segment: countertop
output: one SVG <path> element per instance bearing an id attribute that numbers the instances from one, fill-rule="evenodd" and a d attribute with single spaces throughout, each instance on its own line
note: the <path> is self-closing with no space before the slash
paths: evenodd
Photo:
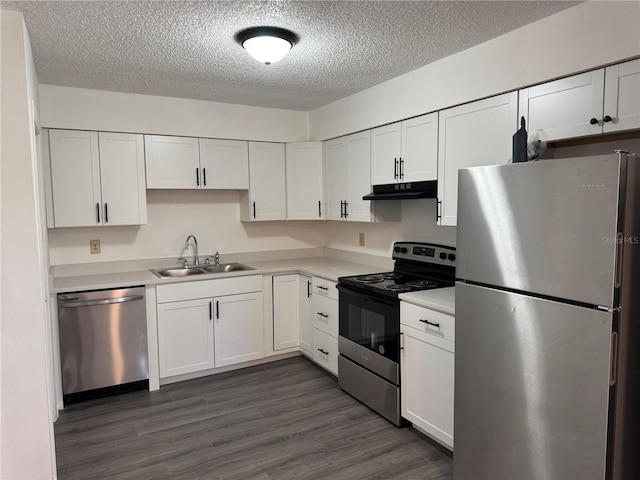
<path id="1" fill-rule="evenodd" d="M 455 287 L 449 287 L 401 294 L 400 293 L 399 298 L 404 301 L 423 307 L 451 315 L 455 315 Z"/>
<path id="2" fill-rule="evenodd" d="M 194 277 L 182 278 L 159 278 L 148 270 L 142 270 L 57 277 L 53 277 L 53 288 L 52 293 L 59 293 L 147 285 L 145 286 L 184 282 L 188 282 L 252 275 L 266 275 L 292 273 L 298 273 L 321 277 L 333 281 L 337 281 L 338 277 L 352 275 L 375 273 L 381 271 L 381 267 L 358 263 L 354 263 L 327 257 L 309 257 L 292 259 L 242 262 L 255 269 L 243 271 L 214 274 L 205 274 Z"/>

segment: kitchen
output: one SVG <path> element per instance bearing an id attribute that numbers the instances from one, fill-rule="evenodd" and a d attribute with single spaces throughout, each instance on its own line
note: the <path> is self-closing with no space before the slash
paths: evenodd
<path id="1" fill-rule="evenodd" d="M 588 2 L 496 39 L 309 113 L 296 111 L 266 111 L 261 109 L 163 97 L 154 97 L 44 85 L 40 86 L 40 121 L 43 126 L 63 128 L 145 133 L 287 142 L 328 139 L 486 97 L 525 86 L 637 57 L 639 53 L 636 29 L 637 6 L 632 3 Z M 150 191 L 147 196 L 149 221 L 146 227 L 116 227 L 99 231 L 103 249 L 99 261 L 133 261 L 139 258 L 179 257 L 186 234 L 193 233 L 198 237 L 202 252 L 242 252 L 325 247 L 389 258 L 392 241 L 416 238 L 441 243 L 455 243 L 455 227 L 436 226 L 436 206 L 433 199 L 402 203 L 402 221 L 376 224 L 326 222 L 278 223 L 274 224 L 240 223 L 237 218 L 238 192 L 178 192 Z M 47 406 L 46 379 L 41 359 L 45 350 L 35 350 L 28 356 L 34 360 L 20 363 L 26 377 L 43 379 L 26 389 L 35 391 L 20 409 L 33 410 L 33 424 L 12 426 L 3 418 L 3 451 L 12 442 L 15 448 L 25 448 L 42 460 L 48 455 L 36 454 L 30 438 L 39 438 L 48 446 Z M 17 192 L 9 185 L 3 159 L 3 250 L 3 273 L 38 261 L 48 265 L 46 258 L 36 256 L 37 248 L 30 242 L 37 236 L 31 229 L 21 235 L 25 227 L 20 222 L 10 223 L 4 211 L 9 204 L 27 209 L 29 204 L 28 190 Z M 89 240 L 96 239 L 94 228 L 50 230 L 48 255 L 51 266 L 95 262 L 88 249 Z M 5 375 L 4 367 L 18 360 L 8 356 L 12 348 L 4 343 L 4 338 L 13 338 L 19 344 L 44 349 L 44 343 L 35 343 L 32 339 L 43 335 L 42 325 L 21 324 L 11 336 L 5 337 L 7 318 L 26 315 L 36 317 L 31 307 L 7 304 L 6 276 L 3 281 L 3 408 L 11 406 L 11 388 L 4 385 L 11 377 Z M 35 289 L 40 277 L 24 274 L 25 278 L 10 278 L 17 287 L 22 279 L 25 288 L 16 297 L 32 291 L 34 299 L 41 295 Z M 554 52 L 540 55 L 545 59 L 532 68 L 530 59 L 521 57 L 524 52 Z M 589 32 L 615 30 L 619 33 L 605 41 Z M 365 248 L 357 246 L 360 232 L 365 232 Z M 469 65 L 474 65 L 473 77 L 458 74 L 469 70 Z M 214 219 L 209 225 L 193 219 L 202 217 Z M 11 113 L 3 95 L 3 115 Z M 7 137 L 3 121 L 3 157 Z M 24 212 L 24 218 L 36 218 L 34 212 Z M 41 460 L 33 464 L 33 469 L 44 468 Z M 10 468 L 9 460 L 3 457 L 3 468 Z M 28 435 L 26 427 L 33 428 L 36 437 Z M 479 70 L 476 65 L 486 65 L 493 67 Z M 383 106 L 380 97 L 389 99 Z M 312 135 L 307 134 L 307 121 Z"/>

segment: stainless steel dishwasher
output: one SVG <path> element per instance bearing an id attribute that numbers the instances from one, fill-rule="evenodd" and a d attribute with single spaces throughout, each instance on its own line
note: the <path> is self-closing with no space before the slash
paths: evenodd
<path id="1" fill-rule="evenodd" d="M 80 400 L 127 390 L 148 388 L 148 364 L 146 314 L 144 296 L 144 287 L 127 288 L 62 294 L 58 294 L 58 321 L 59 325 L 63 396 L 65 404 Z"/>

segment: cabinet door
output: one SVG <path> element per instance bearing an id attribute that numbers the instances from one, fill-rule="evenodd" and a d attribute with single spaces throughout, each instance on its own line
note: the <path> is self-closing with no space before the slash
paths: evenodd
<path id="1" fill-rule="evenodd" d="M 249 193 L 250 211 L 250 220 L 286 220 L 286 205 L 285 154 L 284 143 L 249 142 L 249 163 L 250 185 Z"/>
<path id="2" fill-rule="evenodd" d="M 215 346 L 215 367 L 220 367 L 262 358 L 264 354 L 263 337 L 262 292 L 244 294 L 225 296 L 215 298 L 214 342 Z"/>
<path id="3" fill-rule="evenodd" d="M 560 139 L 577 137 L 602 133 L 602 115 L 604 80 L 604 68 L 531 87 L 519 91 L 519 116 L 524 116 L 527 121 L 526 126 L 528 132 L 535 132 L 539 129 L 543 129 L 550 141 Z"/>
<path id="4" fill-rule="evenodd" d="M 371 181 L 373 185 L 388 184 L 400 181 L 400 161 L 402 144 L 401 137 L 401 133 L 403 129 L 400 122 L 376 128 L 371 131 Z"/>
<path id="5" fill-rule="evenodd" d="M 301 350 L 308 355 L 312 356 L 313 331 L 312 318 L 312 300 L 313 296 L 312 291 L 312 284 L 311 277 L 300 275 L 298 276 L 299 282 L 300 322 L 299 331 L 300 329 L 300 336 L 299 341 Z"/>
<path id="6" fill-rule="evenodd" d="M 313 337 L 313 358 L 314 362 L 326 369 L 335 375 L 338 375 L 338 342 L 337 338 L 329 335 L 323 331 L 314 328 Z"/>
<path id="7" fill-rule="evenodd" d="M 201 176 L 201 189 L 249 189 L 248 143 L 244 141 L 209 139 L 199 138 L 199 145 Z"/>
<path id="8" fill-rule="evenodd" d="M 195 189 L 200 188 L 199 149 L 197 138 L 150 135 L 145 135 L 145 152 L 147 189 Z"/>
<path id="9" fill-rule="evenodd" d="M 348 221 L 372 222 L 372 217 L 371 212 L 372 202 L 363 200 L 362 197 L 370 193 L 372 188 L 370 175 L 371 163 L 371 140 L 370 131 L 360 132 L 347 137 L 349 148 L 348 173 L 349 183 L 349 193 L 346 211 Z"/>
<path id="10" fill-rule="evenodd" d="M 100 167 L 104 225 L 130 225 L 146 223 L 146 196 L 144 154 L 143 136 L 138 134 L 128 134 L 100 132 L 99 137 Z"/>
<path id="11" fill-rule="evenodd" d="M 608 122 L 603 122 L 603 133 L 640 128 L 640 59 L 620 64 L 607 67 L 605 73 L 605 82 L 603 118 L 609 116 L 612 120 Z"/>
<path id="12" fill-rule="evenodd" d="M 329 141 L 324 143 L 325 175 L 325 219 L 330 220 L 344 220 L 343 210 L 343 202 L 347 200 L 349 189 L 349 180 L 348 176 L 349 172 L 348 162 L 349 154 L 349 146 L 345 137 Z"/>
<path id="13" fill-rule="evenodd" d="M 403 340 L 403 348 L 401 352 L 401 415 L 421 430 L 449 448 L 453 450 L 454 392 L 454 343 L 403 325 L 401 329 Z"/>
<path id="14" fill-rule="evenodd" d="M 97 132 L 58 130 L 49 131 L 52 191 L 55 227 L 89 226 L 100 225 L 102 220 L 101 207 L 99 156 Z"/>
<path id="15" fill-rule="evenodd" d="M 279 275 L 273 277 L 273 347 L 274 351 L 282 350 L 299 346 L 300 305 L 299 286 L 298 274 L 292 274 L 290 275 Z"/>
<path id="16" fill-rule="evenodd" d="M 214 368 L 214 350 L 212 316 L 212 299 L 199 299 L 158 304 L 157 308 L 158 324 L 158 341 L 160 378 Z"/>
<path id="17" fill-rule="evenodd" d="M 286 183 L 287 205 L 287 219 L 292 220 L 312 220 L 323 219 L 323 183 L 322 142 L 307 142 L 303 143 L 286 144 Z"/>
<path id="18" fill-rule="evenodd" d="M 409 182 L 437 180 L 438 131 L 438 119 L 437 112 L 408 120 L 402 121 L 402 150 L 399 170 L 400 182 Z"/>
<path id="19" fill-rule="evenodd" d="M 457 201 L 458 169 L 477 166 L 503 164 L 508 162 L 512 155 L 512 136 L 517 128 L 517 92 L 513 92 L 444 110 L 439 113 L 438 192 L 438 225 L 448 225 L 455 226 L 457 221 Z"/>

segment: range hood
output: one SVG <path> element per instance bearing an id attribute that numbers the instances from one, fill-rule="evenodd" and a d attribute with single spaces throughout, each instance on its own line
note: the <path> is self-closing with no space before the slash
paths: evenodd
<path id="1" fill-rule="evenodd" d="M 373 192 L 367 195 L 363 196 L 363 200 L 391 200 L 412 199 L 433 198 L 437 198 L 437 180 L 427 181 L 378 185 L 373 185 Z"/>

